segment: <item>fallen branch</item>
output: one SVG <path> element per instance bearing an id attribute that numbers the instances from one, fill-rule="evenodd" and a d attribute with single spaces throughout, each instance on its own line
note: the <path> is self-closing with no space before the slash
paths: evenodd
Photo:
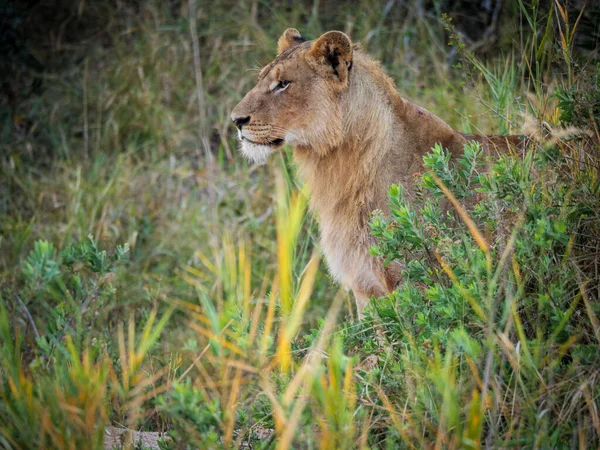
<path id="1" fill-rule="evenodd" d="M 27 316 L 28 320 L 31 325 L 36 338 L 37 339 L 41 338 L 40 337 L 37 328 L 33 319 L 28 309 L 21 299 L 19 295 L 16 296 L 16 297 L 19 303 L 24 311 L 26 316 Z"/>

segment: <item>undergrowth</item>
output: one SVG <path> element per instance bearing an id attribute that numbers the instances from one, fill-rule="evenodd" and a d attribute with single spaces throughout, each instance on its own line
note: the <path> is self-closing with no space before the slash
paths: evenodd
<path id="1" fill-rule="evenodd" d="M 104 448 L 107 427 L 162 432 L 162 449 L 200 448 L 595 448 L 600 446 L 599 394 L 600 298 L 600 71 L 595 54 L 597 21 L 594 5 L 570 9 L 561 1 L 532 5 L 508 1 L 499 14 L 480 12 L 491 25 L 479 31 L 443 2 L 407 2 L 289 5 L 254 2 L 189 2 L 59 2 L 54 11 L 62 25 L 49 42 L 41 38 L 47 5 L 40 1 L 32 11 L 13 3 L 5 8 L 12 23 L 1 43 L 14 59 L 1 62 L 13 74 L 5 83 L 0 165 L 0 448 Z M 468 145 L 456 160 L 438 145 L 425 157 L 416 200 L 407 203 L 401 186 L 390 186 L 390 211 L 374 212 L 371 222 L 374 256 L 403 267 L 403 281 L 392 295 L 372 300 L 362 321 L 353 320 L 353 298 L 330 281 L 319 255 L 316 223 L 306 211 L 306 197 L 295 177 L 290 152 L 284 152 L 267 167 L 249 167 L 237 156 L 229 112 L 254 82 L 257 66 L 273 59 L 278 35 L 291 25 L 312 38 L 329 29 L 345 30 L 388 70 L 402 95 L 433 111 L 461 132 L 525 135 L 525 149 L 488 159 L 477 144 Z M 130 440 L 114 446 L 132 448 Z"/>

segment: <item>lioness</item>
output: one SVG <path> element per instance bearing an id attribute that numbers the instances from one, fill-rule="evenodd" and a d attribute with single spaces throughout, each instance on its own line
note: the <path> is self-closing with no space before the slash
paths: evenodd
<path id="1" fill-rule="evenodd" d="M 469 139 L 481 141 L 489 152 L 490 147 L 507 147 L 505 139 L 464 135 L 454 130 L 434 114 L 402 98 L 397 92 L 394 82 L 384 73 L 379 65 L 353 44 L 347 35 L 338 31 L 331 31 L 312 41 L 306 41 L 295 28 L 285 30 L 278 42 L 278 56 L 260 72 L 256 86 L 234 108 L 231 117 L 237 128 L 243 154 L 252 162 L 262 165 L 273 152 L 287 144 L 293 147 L 293 154 L 300 176 L 310 189 L 310 208 L 318 217 L 321 233 L 321 243 L 331 274 L 339 281 L 353 290 L 359 314 L 372 296 L 379 297 L 391 292 L 400 280 L 400 266 L 393 263 L 385 267 L 368 253 L 372 239 L 369 233 L 368 221 L 373 210 L 389 211 L 387 195 L 390 184 L 401 183 L 410 197 L 413 190 L 413 174 L 422 171 L 423 157 L 437 142 L 454 154 L 460 154 Z"/>

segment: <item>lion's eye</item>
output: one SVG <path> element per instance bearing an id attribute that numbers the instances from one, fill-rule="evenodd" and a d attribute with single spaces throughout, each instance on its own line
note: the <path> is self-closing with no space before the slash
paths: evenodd
<path id="1" fill-rule="evenodd" d="M 290 81 L 285 80 L 281 80 L 277 82 L 273 82 L 271 86 L 271 91 L 274 92 L 281 92 L 285 90 L 290 85 Z"/>

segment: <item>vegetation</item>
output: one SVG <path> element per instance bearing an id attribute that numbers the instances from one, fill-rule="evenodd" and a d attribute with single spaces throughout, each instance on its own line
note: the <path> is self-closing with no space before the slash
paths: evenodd
<path id="1" fill-rule="evenodd" d="M 596 448 L 600 446 L 600 66 L 597 59 L 599 12 L 593 5 L 511 1 L 463 21 L 461 8 L 442 2 L 327 3 L 201 2 L 68 2 L 49 6 L 43 1 L 3 5 L 6 30 L 0 46 L 9 57 L 0 62 L 4 74 L 0 163 L 0 448 L 104 448 L 106 427 L 166 432 L 160 448 L 475 448 Z M 361 321 L 354 320 L 353 299 L 330 280 L 318 254 L 317 225 L 306 210 L 306 196 L 295 177 L 291 155 L 285 152 L 264 167 L 249 167 L 238 155 L 228 113 L 254 82 L 257 67 L 272 60 L 280 33 L 291 25 L 314 37 L 329 29 L 343 29 L 384 65 L 404 96 L 432 110 L 462 132 L 529 135 L 526 150 L 488 161 L 476 144 L 466 146 L 463 157 L 454 160 L 437 145 L 426 158 L 417 200 L 407 204 L 401 186 L 390 186 L 390 217 L 375 211 L 371 223 L 375 256 L 404 263 L 404 281 L 392 295 L 372 301 Z M 115 446 L 133 447 L 127 439 Z"/>

